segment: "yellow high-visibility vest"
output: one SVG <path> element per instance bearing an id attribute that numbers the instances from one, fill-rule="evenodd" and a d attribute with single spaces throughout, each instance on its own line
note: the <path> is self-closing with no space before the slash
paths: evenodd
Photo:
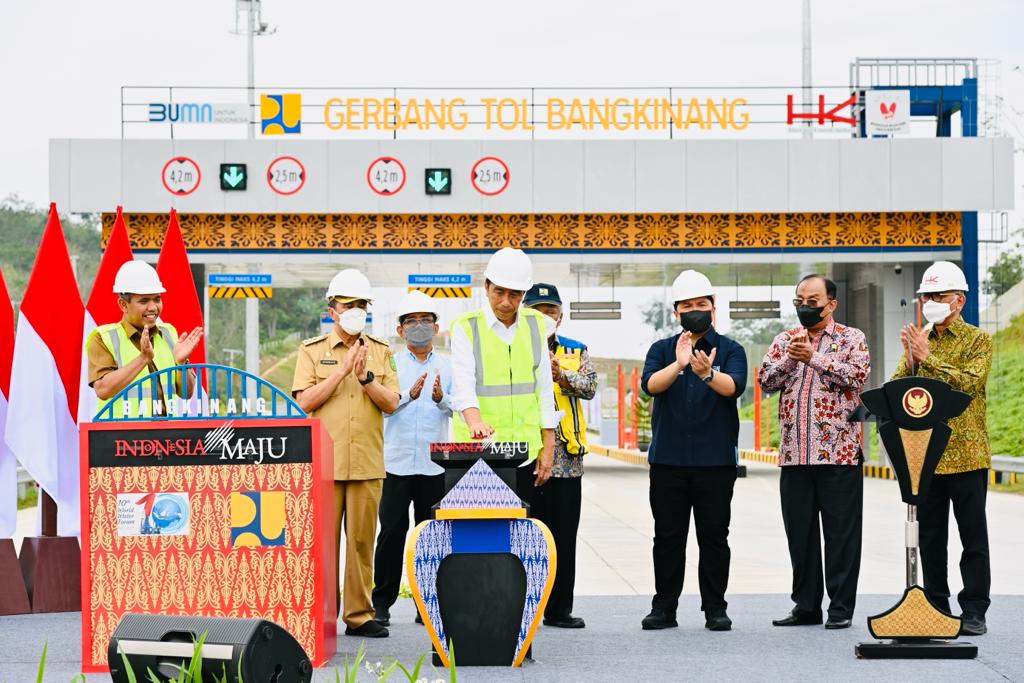
<path id="1" fill-rule="evenodd" d="M 120 369 L 131 362 L 142 353 L 131 341 L 123 325 L 119 322 L 100 326 L 93 330 L 85 341 L 86 348 L 94 337 L 98 338 L 111 353 Z M 141 391 L 133 389 L 113 406 L 112 411 L 115 418 L 124 417 L 124 409 L 127 404 L 129 416 L 151 416 L 153 400 L 157 398 L 156 386 L 147 382 L 141 386 Z M 159 370 L 177 365 L 173 355 L 173 347 L 177 340 L 177 333 L 173 326 L 162 322 L 157 324 L 162 334 L 151 336 L 154 353 L 153 362 Z M 137 380 L 152 373 L 147 366 L 143 368 L 133 381 Z M 97 401 L 97 414 L 109 403 L 110 399 Z M 174 394 L 165 387 L 163 391 L 167 400 Z"/>

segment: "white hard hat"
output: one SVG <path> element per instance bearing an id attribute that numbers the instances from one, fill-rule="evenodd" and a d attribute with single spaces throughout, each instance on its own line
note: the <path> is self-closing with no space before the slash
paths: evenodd
<path id="1" fill-rule="evenodd" d="M 434 299 L 420 290 L 414 290 L 407 293 L 400 302 L 397 312 L 399 320 L 403 316 L 412 313 L 432 313 L 436 318 L 438 315 L 438 308 Z"/>
<path id="2" fill-rule="evenodd" d="M 954 263 L 947 261 L 937 261 L 927 268 L 923 275 L 917 294 L 953 291 L 968 291 L 968 285 L 963 271 Z"/>
<path id="3" fill-rule="evenodd" d="M 166 292 L 156 271 L 150 264 L 140 260 L 131 260 L 121 265 L 116 274 L 112 292 L 119 294 L 129 293 L 136 294 L 157 294 Z"/>
<path id="4" fill-rule="evenodd" d="M 357 269 L 345 269 L 338 272 L 332 279 L 327 290 L 325 298 L 328 302 L 337 297 L 346 301 L 362 300 L 372 301 L 372 295 L 370 283 L 366 276 Z"/>
<path id="5" fill-rule="evenodd" d="M 715 293 L 710 280 L 704 274 L 694 270 L 685 270 L 678 275 L 671 286 L 671 300 L 673 304 L 680 301 L 701 297 L 713 297 Z"/>
<path id="6" fill-rule="evenodd" d="M 531 259 L 520 249 L 506 247 L 499 250 L 492 255 L 484 272 L 484 277 L 496 285 L 512 290 L 525 292 L 530 289 L 533 283 L 533 271 Z"/>

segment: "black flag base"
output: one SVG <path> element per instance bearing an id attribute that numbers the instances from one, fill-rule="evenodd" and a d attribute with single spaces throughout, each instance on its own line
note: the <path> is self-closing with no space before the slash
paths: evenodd
<path id="1" fill-rule="evenodd" d="M 977 657 L 978 647 L 970 643 L 957 643 L 950 640 L 958 637 L 961 625 L 961 619 L 944 612 L 933 604 L 920 586 L 912 585 L 906 589 L 900 601 L 886 612 L 867 618 L 869 630 L 873 637 L 887 640 L 871 643 L 861 643 L 855 646 L 855 652 L 858 658 L 869 659 L 971 659 Z"/>
<path id="2" fill-rule="evenodd" d="M 955 642 L 936 640 L 897 640 L 860 643 L 855 646 L 856 656 L 861 659 L 972 659 L 977 657 L 978 651 L 977 646 L 966 642 Z"/>

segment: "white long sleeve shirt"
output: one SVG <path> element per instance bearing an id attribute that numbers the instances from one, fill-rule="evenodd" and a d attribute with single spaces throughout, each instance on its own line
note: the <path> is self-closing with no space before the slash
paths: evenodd
<path id="1" fill-rule="evenodd" d="M 460 324 L 454 327 L 451 332 L 452 364 L 453 375 L 451 401 L 452 408 L 459 413 L 469 408 L 479 408 L 479 403 L 475 393 L 476 383 L 476 365 L 473 352 L 473 344 Z M 542 351 L 539 364 L 535 369 L 539 384 L 540 418 L 542 428 L 553 429 L 559 424 L 555 408 L 553 384 L 551 375 L 548 345 L 542 341 Z M 506 343 L 511 345 L 521 318 L 517 315 L 516 321 L 507 326 L 497 319 L 490 306 L 485 306 L 483 310 L 487 326 Z"/>

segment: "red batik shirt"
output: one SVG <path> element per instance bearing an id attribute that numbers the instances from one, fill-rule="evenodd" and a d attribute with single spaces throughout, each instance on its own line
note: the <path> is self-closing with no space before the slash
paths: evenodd
<path id="1" fill-rule="evenodd" d="M 780 441 L 779 465 L 815 465 L 822 464 L 855 465 L 859 462 L 860 432 L 859 423 L 848 421 L 848 416 L 859 404 L 859 394 L 870 372 L 870 357 L 864 334 L 858 329 L 838 324 L 831 319 L 828 325 L 810 339 L 813 351 L 810 361 L 806 364 L 788 357 L 787 350 L 791 335 L 800 332 L 799 328 L 780 333 L 773 341 L 762 362 L 759 379 L 762 390 L 769 393 L 781 392 L 779 407 Z"/>

